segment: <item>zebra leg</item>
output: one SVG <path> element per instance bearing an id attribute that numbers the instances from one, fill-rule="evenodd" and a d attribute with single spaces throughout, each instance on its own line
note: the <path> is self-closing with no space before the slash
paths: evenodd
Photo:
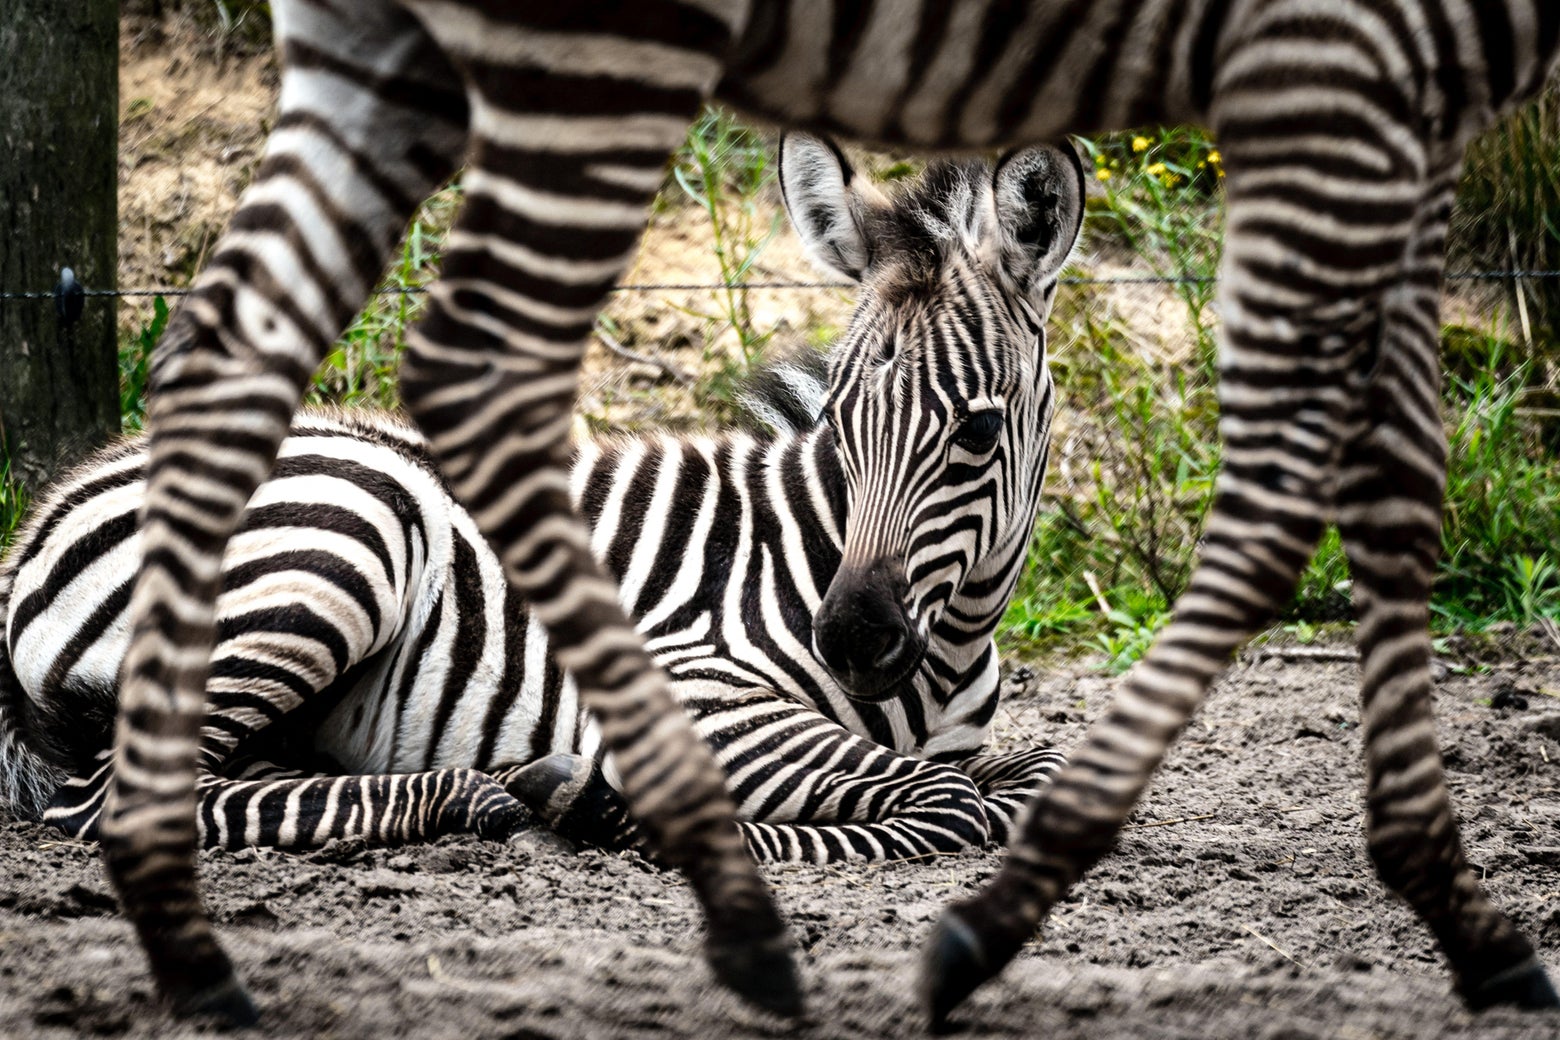
<path id="1" fill-rule="evenodd" d="M 576 754 L 556 753 L 529 764 L 496 769 L 493 774 L 509 793 L 543 820 L 555 833 L 573 843 L 612 850 L 636 849 L 653 859 L 658 855 L 631 813 L 626 799 L 608 780 L 599 760 Z"/>
<path id="2" fill-rule="evenodd" d="M 1010 839 L 1021 816 L 1038 794 L 1066 764 L 1065 754 L 1051 748 L 1031 748 L 1006 754 L 980 754 L 951 763 L 974 781 L 983 798 L 992 843 L 1006 844 Z"/>
<path id="3" fill-rule="evenodd" d="M 1107 851 L 1160 761 L 1234 651 L 1287 601 L 1328 520 L 1345 423 L 1377 358 L 1384 303 L 1401 275 L 1420 205 L 1427 163 L 1401 142 L 1356 141 L 1345 174 L 1334 173 L 1336 127 L 1328 115 L 1308 127 L 1299 112 L 1281 142 L 1258 139 L 1268 127 L 1220 126 L 1228 167 L 1228 229 L 1222 286 L 1221 423 L 1225 459 L 1198 562 L 1167 627 L 1126 679 L 1106 717 L 1091 728 L 1082 747 L 1035 802 L 1003 868 L 982 892 L 947 909 L 931 940 L 923 970 L 923 991 L 934 1026 L 1014 956 L 1076 879 Z M 1327 207 L 1325 220 L 1295 201 Z M 1390 101 L 1374 97 L 1362 105 L 1387 110 Z"/>
<path id="4" fill-rule="evenodd" d="M 338 14 L 330 5 L 293 1 L 274 4 L 275 26 L 284 65 L 279 118 L 256 176 L 214 257 L 173 319 L 152 363 L 148 486 L 142 518 L 143 563 L 130 604 L 132 641 L 122 674 L 114 776 L 101 828 L 107 871 L 142 941 L 159 988 L 181 1014 L 210 1014 L 231 1023 L 250 1023 L 257 1015 L 213 933 L 196 888 L 194 802 L 196 760 L 222 552 L 252 491 L 266 475 L 310 372 L 372 288 L 417 203 L 449 175 L 464 145 L 465 102 L 447 65 L 415 22 L 392 4 L 358 5 Z"/>
<path id="5" fill-rule="evenodd" d="M 782 921 L 742 842 L 718 767 L 676 706 L 617 598 L 617 585 L 593 559 L 585 527 L 572 511 L 567 491 L 568 432 L 580 358 L 596 314 L 633 253 L 666 161 L 715 81 L 731 27 L 686 5 L 648 1 L 637 5 L 595 4 L 508 5 L 498 17 L 473 8 L 412 2 L 466 79 L 472 111 L 473 155 L 464 179 L 465 205 L 447 242 L 442 277 L 432 289 L 429 314 L 412 334 L 402 374 L 403 400 L 426 434 L 454 488 L 548 634 L 556 660 L 570 672 L 618 765 L 625 795 L 663 857 L 686 873 L 707 913 L 709 961 L 722 982 L 761 1006 L 789 1015 L 800 1010 L 800 994 Z M 645 43 L 610 35 L 616 18 L 680 28 L 678 43 Z M 589 30 L 561 47 L 557 33 Z"/>
<path id="6" fill-rule="evenodd" d="M 466 833 L 501 841 L 532 824 L 533 816 L 491 776 L 473 769 L 449 769 L 399 775 L 325 776 L 284 768 L 255 759 L 233 765 L 232 775 L 218 776 L 202 771 L 196 785 L 198 843 L 203 847 L 233 849 L 262 846 L 293 850 L 317 848 L 329 840 L 354 838 L 389 846 L 427 842 L 446 834 Z M 80 840 L 99 840 L 101 814 L 112 765 L 111 754 L 105 751 L 98 769 L 59 788 L 44 815 L 43 821 Z"/>
<path id="7" fill-rule="evenodd" d="M 1446 444 L 1439 399 L 1439 306 L 1442 245 L 1460 163 L 1448 163 L 1426 209 L 1438 216 L 1418 239 L 1403 291 L 1393 296 L 1384 335 L 1381 363 L 1370 386 L 1364 421 L 1344 449 L 1337 500 L 1337 521 L 1350 565 L 1359 623 L 1357 634 L 1361 655 L 1363 722 L 1368 780 L 1367 827 L 1369 852 L 1384 883 L 1408 901 L 1433 932 L 1454 971 L 1457 989 L 1473 1009 L 1504 1003 L 1528 1008 L 1560 1006 L 1560 1002 L 1530 943 L 1490 901 L 1466 860 L 1443 776 L 1431 705 L 1429 597 L 1441 540 L 1440 510 L 1446 471 Z"/>
<path id="8" fill-rule="evenodd" d="M 754 857 L 767 862 L 888 861 L 952 853 L 988 843 L 990 836 L 984 799 L 974 780 L 952 765 L 907 756 L 848 731 L 811 708 L 769 690 L 734 690 L 728 682 L 717 680 L 679 680 L 674 691 L 727 776 L 740 819 L 739 829 Z M 579 756 L 557 755 L 518 770 L 508 788 L 568 839 L 619 848 L 636 843 L 637 834 L 621 826 L 623 805 L 599 764 Z"/>

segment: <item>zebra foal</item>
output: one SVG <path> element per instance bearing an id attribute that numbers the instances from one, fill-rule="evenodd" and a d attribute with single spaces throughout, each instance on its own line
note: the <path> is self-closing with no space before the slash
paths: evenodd
<path id="1" fill-rule="evenodd" d="M 701 102 L 713 96 L 778 123 L 922 148 L 987 148 L 1149 123 L 1203 123 L 1217 133 L 1225 159 L 1228 218 L 1221 293 L 1224 468 L 1198 565 L 1170 623 L 1073 762 L 1037 801 L 1005 867 L 981 895 L 951 908 L 929 952 L 925 995 L 937 1021 L 1013 957 L 1072 883 L 1104 853 L 1162 756 L 1233 651 L 1286 600 L 1328 520 L 1338 523 L 1355 579 L 1368 773 L 1368 844 L 1380 874 L 1429 924 L 1467 1002 L 1553 1006 L 1558 1000 L 1527 939 L 1492 905 L 1467 865 L 1442 778 L 1429 703 L 1428 590 L 1437 549 L 1446 449 L 1437 406 L 1438 295 L 1448 214 L 1464 147 L 1481 129 L 1537 91 L 1560 55 L 1560 6 L 1546 0 L 590 0 L 565 4 L 400 0 L 279 0 L 273 6 L 283 67 L 282 110 L 254 185 L 155 358 L 143 567 L 134 590 L 111 794 L 102 825 L 107 866 L 165 991 L 241 1018 L 248 1009 L 195 895 L 191 795 L 221 551 L 280 444 L 308 373 L 369 291 L 414 205 L 465 159 L 466 203 L 403 373 L 404 397 L 455 489 L 546 626 L 621 767 L 624 791 L 664 853 L 687 871 L 709 915 L 711 948 L 729 983 L 751 994 L 791 979 L 779 917 L 748 861 L 715 765 L 683 724 L 570 513 L 564 475 L 567 414 L 583 339 L 633 246 L 664 162 Z M 850 211 L 815 225 L 837 267 L 860 267 Z"/>
<path id="2" fill-rule="evenodd" d="M 1067 146 L 1021 149 L 999 163 L 938 161 L 889 200 L 856 176 L 832 143 L 793 134 L 781 146 L 783 196 L 809 252 L 835 260 L 842 245 L 865 260 L 845 272 L 863 286 L 853 320 L 826 365 L 781 364 L 766 372 L 750 399 L 779 435 L 609 437 L 579 446 L 570 493 L 653 658 L 727 777 L 747 848 L 760 860 L 902 859 L 1006 840 L 1020 811 L 1063 761 L 1050 749 L 983 754 L 1000 693 L 994 633 L 1017 581 L 1038 509 L 1054 403 L 1043 322 L 1082 223 L 1083 171 Z M 594 726 L 535 617 L 441 477 L 425 440 L 396 416 L 312 411 L 298 415 L 271 477 L 253 495 L 225 558 L 201 743 L 195 819 L 201 845 L 312 847 L 336 837 L 400 844 L 458 830 L 502 839 L 542 817 L 569 837 L 615 846 L 641 842 Z M 109 447 L 38 498 L 0 571 L 0 799 L 79 838 L 98 839 L 109 782 L 116 679 L 130 639 L 126 606 L 138 557 L 135 515 L 145 492 L 146 438 Z"/>

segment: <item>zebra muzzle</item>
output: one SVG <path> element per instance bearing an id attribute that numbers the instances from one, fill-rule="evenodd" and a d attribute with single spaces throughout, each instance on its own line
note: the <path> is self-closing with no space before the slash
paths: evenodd
<path id="1" fill-rule="evenodd" d="M 847 694 L 853 698 L 871 701 L 884 700 L 902 693 L 902 684 L 919 666 L 928 645 L 903 606 L 909 589 L 897 561 L 879 560 L 863 568 L 842 568 L 833 579 L 813 621 L 814 652 Z"/>

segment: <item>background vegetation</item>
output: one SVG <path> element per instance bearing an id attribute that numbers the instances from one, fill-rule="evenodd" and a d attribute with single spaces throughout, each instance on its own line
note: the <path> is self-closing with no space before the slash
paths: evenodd
<path id="1" fill-rule="evenodd" d="M 1109 668 L 1124 667 L 1145 650 L 1189 573 L 1218 464 L 1214 383 L 1217 324 L 1214 277 L 1221 245 L 1221 160 L 1215 144 L 1195 130 L 1123 135 L 1081 142 L 1093 171 L 1084 251 L 1076 260 L 1052 318 L 1052 358 L 1062 396 L 1048 502 L 1036 529 L 1029 563 L 1001 633 L 1010 653 L 1098 652 Z M 1560 411 L 1555 378 L 1560 278 L 1507 277 L 1449 284 L 1444 399 L 1453 463 L 1435 615 L 1442 630 L 1481 631 L 1505 622 L 1528 627 L 1560 618 Z M 661 212 L 708 223 L 711 281 L 726 283 L 710 308 L 683 308 L 696 327 L 694 363 L 668 364 L 662 341 L 620 319 L 604 318 L 599 338 L 615 352 L 660 366 L 648 386 L 585 413 L 592 429 L 665 414 L 659 407 L 634 410 L 675 390 L 691 403 L 678 422 L 719 424 L 731 418 L 734 386 L 778 339 L 794 340 L 796 333 L 756 310 L 741 283 L 762 280 L 760 261 L 780 230 L 768 143 L 714 110 L 698 120 L 672 164 L 658 205 Z M 1454 271 L 1560 268 L 1560 99 L 1553 93 L 1478 144 L 1464 188 L 1453 249 Z M 433 198 L 416 217 L 382 289 L 330 354 L 310 390 L 311 400 L 393 407 L 395 363 L 460 195 L 458 183 Z M 1302 639 L 1349 617 L 1347 572 L 1336 538 L 1329 534 L 1282 623 Z M 167 320 L 162 302 L 121 336 L 122 409 L 126 431 L 140 428 L 146 355 Z M 237 2 L 219 6 L 218 28 L 235 33 L 266 5 Z M 862 162 L 882 180 L 914 173 L 915 161 L 867 155 Z M 0 485 L 0 532 L 8 534 L 25 503 L 8 481 Z M 820 321 L 802 335 L 821 344 L 838 332 Z"/>

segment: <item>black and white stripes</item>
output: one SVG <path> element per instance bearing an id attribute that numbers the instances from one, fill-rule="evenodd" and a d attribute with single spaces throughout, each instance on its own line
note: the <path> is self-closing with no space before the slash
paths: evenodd
<path id="1" fill-rule="evenodd" d="M 985 896 L 954 909 L 929 961 L 928 997 L 938 1018 L 1018 951 L 1066 889 L 1103 851 L 1226 657 L 1284 601 L 1328 520 L 1340 524 L 1360 609 L 1371 848 L 1383 876 L 1431 925 L 1470 1004 L 1557 1002 L 1529 944 L 1489 902 L 1466 864 L 1440 773 L 1429 708 L 1427 592 L 1436 551 L 1445 448 L 1436 406 L 1438 295 L 1446 221 L 1464 145 L 1495 117 L 1539 89 L 1560 51 L 1560 8 L 1550 0 L 601 0 L 548 4 L 359 0 L 276 0 L 283 65 L 282 111 L 266 158 L 230 232 L 172 323 L 154 365 L 144 564 L 133 590 L 112 793 L 102 826 L 109 870 L 164 990 L 182 1007 L 246 1020 L 253 1012 L 215 942 L 195 892 L 190 807 L 222 549 L 281 442 L 308 372 L 363 298 L 414 204 L 464 160 L 466 203 L 403 373 L 404 397 L 446 474 L 578 682 L 653 843 L 688 874 L 710 915 L 712 963 L 722 980 L 771 1008 L 799 1006 L 779 919 L 744 850 L 718 768 L 680 718 L 568 506 L 565 440 L 576 369 L 593 314 L 631 253 L 664 161 L 701 101 L 712 94 L 779 123 L 927 147 L 992 148 L 1150 122 L 1203 122 L 1220 137 L 1230 209 L 1222 280 L 1224 468 L 1200 563 L 1164 637 L 1126 683 L 1112 714 L 1037 804 L 1006 868 Z M 918 576 L 941 573 L 937 547 L 896 529 L 921 528 L 914 495 L 892 502 L 862 494 L 868 534 L 846 545 L 838 594 L 821 604 L 814 640 L 842 684 L 869 698 L 903 677 L 943 593 L 909 587 L 883 560 L 907 536 Z M 1006 427 L 1002 406 L 986 401 L 962 411 L 933 405 L 914 430 L 916 448 L 958 435 L 972 460 Z M 874 259 L 849 239 L 869 211 L 860 199 L 802 222 L 831 264 L 849 272 Z M 1025 251 L 1044 253 L 1051 228 L 1010 220 L 984 267 L 1023 289 Z M 915 476 L 914 450 L 887 463 L 845 458 L 847 482 Z M 984 525 L 953 520 L 936 536 L 979 546 Z M 1019 197 L 1030 178 L 1020 167 L 988 205 Z"/>

